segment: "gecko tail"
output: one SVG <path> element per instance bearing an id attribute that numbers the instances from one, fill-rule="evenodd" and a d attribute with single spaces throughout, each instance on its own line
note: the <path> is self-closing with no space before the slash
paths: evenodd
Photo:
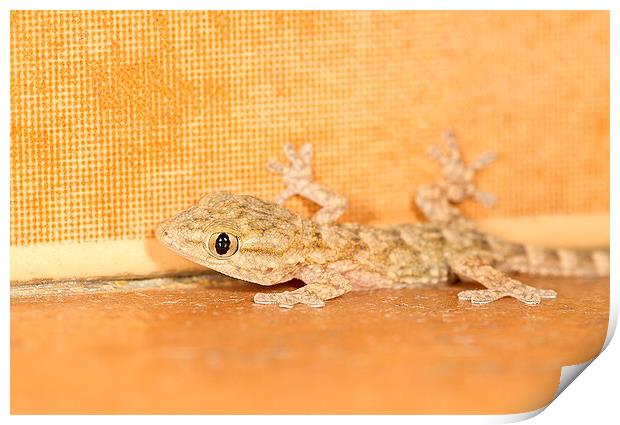
<path id="1" fill-rule="evenodd" d="M 547 248 L 505 241 L 492 237 L 487 237 L 488 241 L 498 258 L 497 267 L 504 271 L 543 276 L 584 277 L 598 277 L 609 276 L 610 270 L 610 261 L 609 248 L 587 249 L 561 249 Z"/>

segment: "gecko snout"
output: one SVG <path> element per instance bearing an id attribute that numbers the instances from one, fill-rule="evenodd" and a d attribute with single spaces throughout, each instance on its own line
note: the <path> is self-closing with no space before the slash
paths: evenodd
<path id="1" fill-rule="evenodd" d="M 157 225 L 156 232 L 156 238 L 162 241 L 164 241 L 168 240 L 171 236 L 167 227 L 169 227 L 167 225 L 169 220 L 165 220 Z"/>

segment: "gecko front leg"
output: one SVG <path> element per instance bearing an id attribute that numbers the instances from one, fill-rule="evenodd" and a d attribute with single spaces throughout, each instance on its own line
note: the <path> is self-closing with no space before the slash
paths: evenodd
<path id="1" fill-rule="evenodd" d="M 485 260 L 483 255 L 473 254 L 461 254 L 449 259 L 450 266 L 455 273 L 473 280 L 485 286 L 488 289 L 463 291 L 458 294 L 459 299 L 464 300 L 468 300 L 475 304 L 486 304 L 504 297 L 512 297 L 526 304 L 533 305 L 539 304 L 542 298 L 555 298 L 557 294 L 555 291 L 535 288 L 510 277 L 496 269 Z"/>
<path id="2" fill-rule="evenodd" d="M 275 304 L 281 307 L 287 308 L 291 308 L 296 304 L 303 304 L 313 307 L 322 307 L 325 305 L 324 301 L 337 297 L 345 293 L 350 291 L 352 287 L 349 281 L 340 274 L 336 272 L 326 270 L 317 266 L 305 268 L 298 277 L 307 283 L 307 285 L 296 290 L 277 293 L 259 293 L 255 295 L 254 302 L 258 304 Z"/>
<path id="3" fill-rule="evenodd" d="M 311 167 L 312 151 L 312 144 L 304 144 L 297 153 L 292 144 L 288 143 L 284 147 L 284 153 L 291 163 L 290 167 L 271 160 L 267 167 L 272 171 L 282 175 L 286 188 L 274 201 L 281 206 L 290 197 L 296 195 L 300 195 L 316 203 L 322 207 L 311 219 L 320 224 L 327 224 L 336 221 L 345 211 L 347 207 L 347 200 L 342 196 L 320 185 L 313 180 Z"/>

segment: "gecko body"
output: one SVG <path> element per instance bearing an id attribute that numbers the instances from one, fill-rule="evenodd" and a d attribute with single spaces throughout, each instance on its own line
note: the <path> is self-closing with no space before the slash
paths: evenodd
<path id="1" fill-rule="evenodd" d="M 430 222 L 377 228 L 351 223 L 335 223 L 346 209 L 347 199 L 314 182 L 310 166 L 312 151 L 308 143 L 297 152 L 290 144 L 285 146 L 285 153 L 291 162 L 289 167 L 272 161 L 269 169 L 282 175 L 287 187 L 274 203 L 251 196 L 217 192 L 206 195 L 196 205 L 161 223 L 157 230 L 157 238 L 171 250 L 195 262 L 232 277 L 263 285 L 272 285 L 295 279 L 301 279 L 307 285 L 296 290 L 277 293 L 259 293 L 253 298 L 256 303 L 291 307 L 298 303 L 320 308 L 328 300 L 353 290 L 433 286 L 452 283 L 459 277 L 480 282 L 486 289 L 462 291 L 458 298 L 478 304 L 488 303 L 503 297 L 513 297 L 527 304 L 538 304 L 542 298 L 556 298 L 556 291 L 534 288 L 509 276 L 504 272 L 521 272 L 545 275 L 570 275 L 589 276 L 606 275 L 609 271 L 609 257 L 607 251 L 581 251 L 541 249 L 504 241 L 479 231 L 473 223 L 461 215 L 455 205 L 469 197 L 488 205 L 493 203 L 493 197 L 480 191 L 473 184 L 473 174 L 494 159 L 487 154 L 468 166 L 463 162 L 454 135 L 447 133 L 448 154 L 432 146 L 429 152 L 442 165 L 443 181 L 418 189 L 415 202 Z M 311 219 L 303 218 L 283 207 L 285 200 L 294 195 L 302 195 L 323 206 Z"/>

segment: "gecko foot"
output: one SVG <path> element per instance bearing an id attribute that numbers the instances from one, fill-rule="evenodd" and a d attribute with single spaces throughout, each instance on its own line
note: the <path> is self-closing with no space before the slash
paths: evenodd
<path id="1" fill-rule="evenodd" d="M 284 147 L 284 152 L 291 165 L 287 166 L 273 160 L 269 162 L 268 169 L 273 172 L 282 175 L 286 188 L 276 199 L 276 203 L 282 205 L 288 198 L 297 194 L 302 194 L 304 187 L 309 185 L 313 180 L 311 165 L 312 153 L 312 145 L 307 143 L 302 146 L 298 152 L 291 143 L 287 143 Z"/>
<path id="2" fill-rule="evenodd" d="M 254 297 L 254 302 L 258 304 L 274 304 L 284 308 L 291 308 L 296 304 L 304 304 L 313 307 L 323 307 L 325 304 L 323 300 L 318 296 L 312 292 L 301 288 L 294 291 L 289 291 L 278 293 L 257 293 Z"/>
<path id="3" fill-rule="evenodd" d="M 444 139 L 448 149 L 447 153 L 442 152 L 438 147 L 433 145 L 429 147 L 428 152 L 429 156 L 438 161 L 442 168 L 443 181 L 440 183 L 445 189 L 447 198 L 452 202 L 460 202 L 468 198 L 472 198 L 477 201 L 488 207 L 492 207 L 495 203 L 495 197 L 491 194 L 478 190 L 474 184 L 473 179 L 476 172 L 485 167 L 495 160 L 495 154 L 490 152 L 483 155 L 470 164 L 466 164 L 462 159 L 457 140 L 453 132 L 449 131 L 444 134 Z"/>
<path id="4" fill-rule="evenodd" d="M 461 300 L 467 300 L 477 305 L 486 304 L 490 303 L 504 297 L 512 297 L 528 305 L 535 305 L 539 304 L 542 298 L 549 299 L 556 298 L 557 294 L 555 291 L 551 290 L 538 289 L 527 286 L 527 291 L 520 287 L 519 290 L 495 289 L 468 290 L 460 292 L 457 297 Z"/>

